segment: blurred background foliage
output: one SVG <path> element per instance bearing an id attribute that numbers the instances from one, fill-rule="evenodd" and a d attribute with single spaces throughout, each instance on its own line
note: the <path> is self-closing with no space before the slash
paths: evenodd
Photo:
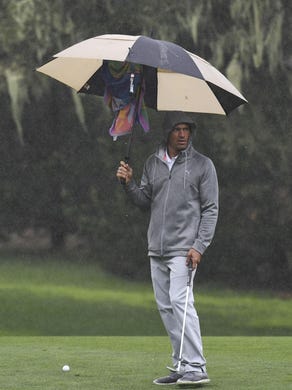
<path id="1" fill-rule="evenodd" d="M 291 139 L 292 67 L 292 6 L 290 0 L 165 0 L 161 2 L 154 0 L 89 0 L 82 2 L 74 0 L 0 0 L 0 87 L 1 109 L 0 152 L 0 237 L 3 242 L 16 233 L 21 235 L 29 229 L 45 231 L 49 235 L 51 248 L 60 251 L 66 250 L 67 239 L 73 235 L 80 244 L 79 250 L 85 251 L 105 268 L 126 277 L 144 279 L 149 277 L 146 238 L 148 215 L 131 207 L 115 177 L 115 171 L 126 150 L 126 138 L 113 142 L 108 132 L 113 116 L 104 105 L 102 98 L 78 95 L 67 87 L 34 71 L 39 66 L 48 61 L 54 53 L 86 38 L 107 33 L 142 34 L 174 42 L 206 59 L 221 70 L 242 92 L 250 103 L 227 117 L 194 114 L 198 127 L 194 146 L 213 160 L 217 168 L 220 186 L 220 216 L 215 239 L 200 268 L 203 280 L 220 282 L 233 286 L 291 289 L 292 261 L 292 176 Z M 132 163 L 138 181 L 145 160 L 160 140 L 163 114 L 149 110 L 152 131 L 146 135 L 137 128 L 132 155 Z"/>

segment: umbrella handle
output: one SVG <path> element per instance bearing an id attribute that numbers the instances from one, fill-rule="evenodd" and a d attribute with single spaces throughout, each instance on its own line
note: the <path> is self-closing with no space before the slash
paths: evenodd
<path id="1" fill-rule="evenodd" d="M 126 156 L 125 156 L 124 160 L 126 164 L 128 164 L 130 159 L 129 154 Z M 120 180 L 120 184 L 124 186 L 126 185 L 126 180 L 121 178 Z"/>

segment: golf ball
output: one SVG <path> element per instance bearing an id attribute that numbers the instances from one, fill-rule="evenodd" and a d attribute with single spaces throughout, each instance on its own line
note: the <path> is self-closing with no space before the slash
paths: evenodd
<path id="1" fill-rule="evenodd" d="M 71 371 L 70 370 L 70 369 L 69 365 L 65 365 L 62 367 L 62 371 L 65 372 Z"/>

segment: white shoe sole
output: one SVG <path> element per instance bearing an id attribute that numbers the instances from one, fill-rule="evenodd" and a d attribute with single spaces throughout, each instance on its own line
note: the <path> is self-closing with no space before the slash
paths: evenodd
<path id="1" fill-rule="evenodd" d="M 153 380 L 153 384 L 165 386 L 176 385 L 177 383 L 177 381 L 173 382 L 168 382 L 170 383 L 164 382 L 166 383 L 160 382 L 158 382 L 159 379 L 163 379 L 161 378 L 157 378 Z M 181 375 L 179 379 L 178 377 L 178 380 L 182 378 Z"/>
<path id="2" fill-rule="evenodd" d="M 177 385 L 177 382 L 169 383 L 158 383 L 154 381 L 153 380 L 153 384 L 162 386 L 166 386 Z"/>
<path id="3" fill-rule="evenodd" d="M 178 385 L 197 385 L 206 384 L 210 382 L 210 379 L 202 379 L 198 381 L 194 381 L 180 380 L 180 379 L 175 383 Z"/>

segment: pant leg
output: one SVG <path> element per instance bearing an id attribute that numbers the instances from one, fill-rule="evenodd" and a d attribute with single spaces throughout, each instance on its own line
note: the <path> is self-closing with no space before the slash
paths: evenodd
<path id="1" fill-rule="evenodd" d="M 188 301 L 185 328 L 182 358 L 182 362 L 185 371 L 205 371 L 206 361 L 203 355 L 203 350 L 199 319 L 194 304 L 193 284 L 196 271 L 193 270 L 192 283 L 189 289 Z M 170 292 L 169 292 L 172 309 L 180 330 L 180 341 L 182 331 L 184 312 L 186 298 L 188 269 L 185 264 L 186 258 L 184 257 L 175 257 L 169 260 L 170 276 Z M 179 353 L 179 349 L 174 352 L 178 361 Z"/>
<path id="2" fill-rule="evenodd" d="M 151 273 L 154 292 L 158 308 L 163 322 L 171 341 L 173 352 L 173 361 L 175 367 L 178 364 L 183 320 L 187 286 L 187 279 L 188 269 L 185 264 L 185 257 L 176 257 L 166 260 L 151 258 Z M 197 313 L 194 306 L 193 285 L 189 289 L 188 305 L 185 329 L 183 350 L 182 359 L 182 370 L 189 371 L 205 371 L 206 362 L 203 353 L 199 321 Z M 193 279 L 195 273 L 193 271 Z"/>
<path id="3" fill-rule="evenodd" d="M 173 352 L 172 356 L 173 356 L 174 367 L 178 359 L 177 352 L 179 350 L 180 340 L 181 336 L 179 330 L 179 325 L 173 311 L 170 299 L 169 290 L 170 292 L 170 270 L 167 261 L 156 258 L 151 257 L 150 260 L 151 271 L 151 275 L 154 293 L 158 309 L 163 323 L 171 342 Z"/>

